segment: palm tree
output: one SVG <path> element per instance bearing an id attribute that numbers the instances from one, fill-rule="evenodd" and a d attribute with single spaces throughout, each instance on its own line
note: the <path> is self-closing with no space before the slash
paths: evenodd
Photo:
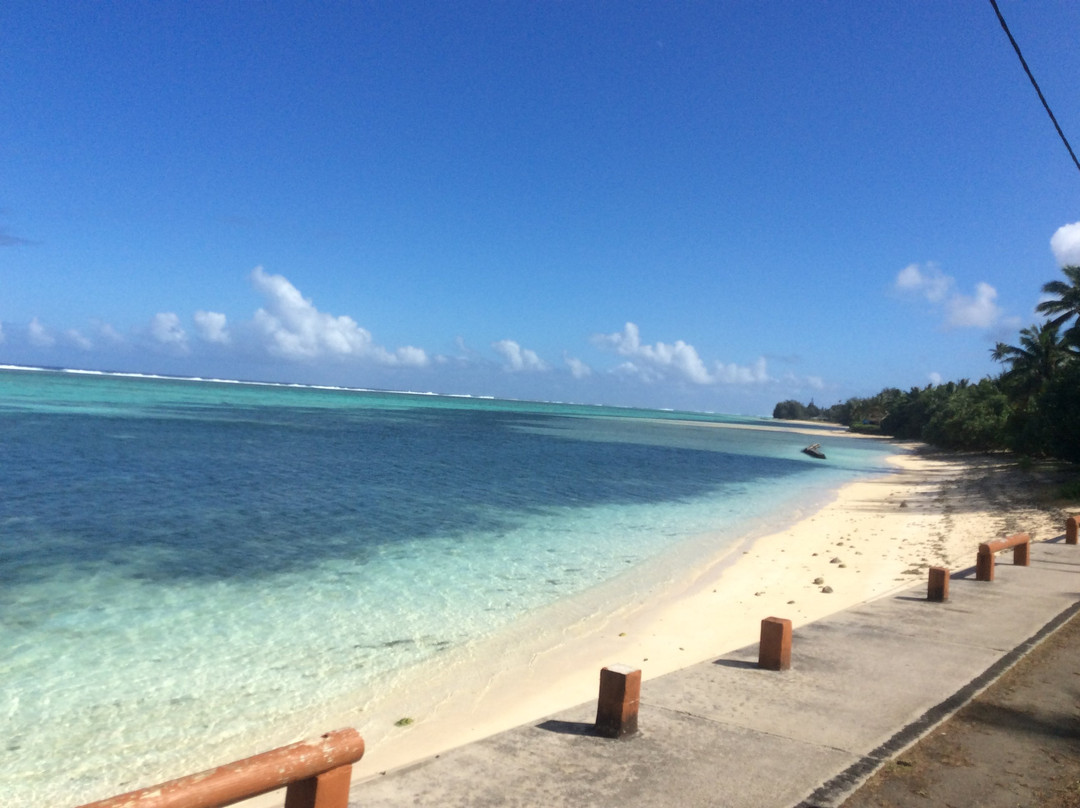
<path id="1" fill-rule="evenodd" d="M 998 342 L 991 352 L 993 360 L 1010 365 L 1001 378 L 1004 388 L 1011 393 L 1011 397 L 1025 405 L 1050 382 L 1059 375 L 1061 369 L 1076 355 L 1067 340 L 1059 337 L 1059 323 L 1051 321 L 1020 330 L 1020 345 L 1016 346 Z M 1075 270 L 1080 280 L 1080 267 L 1068 267 Z"/>
<path id="2" fill-rule="evenodd" d="M 1071 265 L 1061 268 L 1068 281 L 1057 280 L 1046 283 L 1042 288 L 1043 293 L 1055 296 L 1054 299 L 1045 300 L 1037 305 L 1036 311 L 1050 317 L 1049 324 L 1059 328 L 1075 316 L 1080 315 L 1080 266 Z M 1074 345 L 1080 345 L 1080 319 L 1065 332 L 1065 338 Z"/>

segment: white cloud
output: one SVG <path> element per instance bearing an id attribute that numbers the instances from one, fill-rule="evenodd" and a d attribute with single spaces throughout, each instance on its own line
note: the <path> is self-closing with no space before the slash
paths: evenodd
<path id="1" fill-rule="evenodd" d="M 744 384 L 768 381 L 765 358 L 759 358 L 752 366 L 743 366 L 714 362 L 711 371 L 693 346 L 681 340 L 671 344 L 660 342 L 653 344 L 642 344 L 638 325 L 628 321 L 621 332 L 605 335 L 595 335 L 592 341 L 600 347 L 613 348 L 618 354 L 631 358 L 616 369 L 621 373 L 632 372 L 647 381 L 654 381 L 671 376 L 680 377 L 695 384 L 706 385 L 719 383 Z"/>
<path id="2" fill-rule="evenodd" d="M 421 367 L 427 365 L 429 360 L 426 352 L 422 349 L 411 346 L 405 346 L 397 349 L 396 354 L 396 359 L 400 364 L 413 367 Z"/>
<path id="3" fill-rule="evenodd" d="M 797 391 L 808 389 L 812 391 L 820 392 L 826 390 L 826 383 L 822 377 L 813 375 L 805 376 L 797 375 L 789 371 L 784 373 L 780 379 L 771 379 L 780 382 L 784 387 Z"/>
<path id="4" fill-rule="evenodd" d="M 373 343 L 371 334 L 348 316 L 336 316 L 320 311 L 283 276 L 267 274 L 262 267 L 256 267 L 251 274 L 251 280 L 256 290 L 264 297 L 265 305 L 254 314 L 254 324 L 267 340 L 267 349 L 272 355 L 295 360 L 330 356 L 366 358 L 387 365 L 425 366 L 430 362 L 423 349 L 408 346 L 392 352 Z"/>
<path id="5" fill-rule="evenodd" d="M 917 264 L 910 264 L 899 272 L 894 286 L 900 292 L 919 295 L 931 302 L 937 303 L 944 299 L 954 285 L 954 279 L 943 274 L 933 262 L 927 264 L 922 268 Z"/>
<path id="6" fill-rule="evenodd" d="M 534 351 L 522 348 L 516 341 L 505 339 L 492 344 L 492 348 L 504 358 L 507 370 L 516 371 L 545 371 L 549 369 L 549 365 L 540 358 Z"/>
<path id="7" fill-rule="evenodd" d="M 641 367 L 629 361 L 624 361 L 610 371 L 615 375 L 638 377 L 647 382 L 657 381 L 661 378 L 660 374 L 653 371 L 646 367 Z"/>
<path id="8" fill-rule="evenodd" d="M 50 347 L 55 343 L 55 339 L 41 323 L 37 317 L 34 317 L 29 324 L 28 329 L 28 338 L 32 345 L 39 347 Z"/>
<path id="9" fill-rule="evenodd" d="M 998 292 L 987 283 L 981 282 L 976 285 L 975 296 L 968 296 L 957 293 L 950 297 L 946 305 L 947 313 L 946 324 L 951 327 L 971 327 L 987 329 L 992 328 L 1002 316 L 1002 310 L 995 302 Z"/>
<path id="10" fill-rule="evenodd" d="M 573 377 L 577 379 L 585 378 L 591 375 L 592 371 L 591 367 L 581 360 L 577 358 L 568 356 L 564 356 L 564 360 L 568 366 Z"/>
<path id="11" fill-rule="evenodd" d="M 1055 257 L 1061 266 L 1069 266 L 1080 265 L 1080 221 L 1062 226 L 1051 237 L 1050 244 Z"/>
<path id="12" fill-rule="evenodd" d="M 200 337 L 205 341 L 220 344 L 229 344 L 231 339 L 227 326 L 227 317 L 221 313 L 199 310 L 194 313 L 193 318 Z"/>
<path id="13" fill-rule="evenodd" d="M 124 342 L 124 338 L 110 323 L 97 321 L 95 325 L 99 337 L 114 345 L 118 345 Z"/>
<path id="14" fill-rule="evenodd" d="M 177 314 L 170 312 L 157 313 L 152 319 L 150 326 L 150 334 L 157 342 L 183 352 L 187 352 L 187 335 L 181 325 Z"/>
<path id="15" fill-rule="evenodd" d="M 953 277 L 942 273 L 934 263 L 928 263 L 922 267 L 917 264 L 910 264 L 898 273 L 894 287 L 899 292 L 920 297 L 933 304 L 943 307 L 945 314 L 945 327 L 950 328 L 972 328 L 993 329 L 1007 321 L 1003 311 L 996 301 L 998 293 L 994 287 L 984 282 L 976 283 L 974 295 L 966 295 L 956 290 L 956 283 Z"/>
<path id="16" fill-rule="evenodd" d="M 942 384 L 943 378 L 941 374 L 937 372 L 931 372 L 928 377 L 930 383 L 935 386 Z"/>
<path id="17" fill-rule="evenodd" d="M 747 384 L 763 382 L 768 380 L 766 361 L 762 356 L 751 366 L 739 366 L 735 364 L 725 364 L 717 363 L 715 374 L 717 380 L 728 384 Z"/>
<path id="18" fill-rule="evenodd" d="M 65 336 L 69 342 L 78 348 L 85 351 L 93 348 L 93 343 L 76 329 L 72 328 L 65 331 Z"/>
<path id="19" fill-rule="evenodd" d="M 635 323 L 627 322 L 622 332 L 606 335 L 598 335 L 594 338 L 597 344 L 614 348 L 619 354 L 637 359 L 639 363 L 630 363 L 636 366 L 641 363 L 656 370 L 665 369 L 672 369 L 689 380 L 701 384 L 709 384 L 712 380 L 706 368 L 694 347 L 680 340 L 671 345 L 661 342 L 651 345 L 641 343 L 639 328 Z"/>

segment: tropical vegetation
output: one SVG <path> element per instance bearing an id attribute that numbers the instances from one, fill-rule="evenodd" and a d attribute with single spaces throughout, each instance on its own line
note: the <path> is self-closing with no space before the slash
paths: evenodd
<path id="1" fill-rule="evenodd" d="M 992 358 L 1003 365 L 1001 374 L 973 383 L 968 379 L 906 390 L 887 388 L 869 398 L 855 398 L 824 408 L 791 400 L 777 404 L 772 417 L 788 419 L 815 419 L 844 424 L 855 430 L 875 432 L 896 438 L 920 440 L 942 448 L 987 451 L 1007 450 L 1031 456 L 1054 457 L 1080 463 L 1080 266 L 1063 267 L 1064 280 L 1049 281 L 1041 289 L 1047 297 L 1035 310 L 1048 318 L 1021 330 L 1016 345 L 999 342 L 991 351 Z"/>

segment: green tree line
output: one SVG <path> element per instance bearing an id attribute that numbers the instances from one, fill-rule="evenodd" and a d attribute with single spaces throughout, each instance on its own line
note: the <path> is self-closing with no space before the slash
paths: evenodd
<path id="1" fill-rule="evenodd" d="M 790 400 L 775 405 L 774 418 L 823 420 L 902 439 L 916 439 L 942 448 L 985 451 L 1008 450 L 1031 456 L 1054 457 L 1080 463 L 1080 266 L 1067 266 L 1062 269 L 1066 279 L 1051 281 L 1041 288 L 1048 297 L 1035 308 L 1046 320 L 1021 330 L 1016 345 L 997 342 L 990 355 L 1004 367 L 1000 374 L 974 383 L 965 380 L 907 390 L 888 388 L 869 398 L 853 398 L 824 409 Z"/>

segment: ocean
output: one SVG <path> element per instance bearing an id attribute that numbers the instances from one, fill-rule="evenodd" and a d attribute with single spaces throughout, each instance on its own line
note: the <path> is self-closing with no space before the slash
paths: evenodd
<path id="1" fill-rule="evenodd" d="M 385 694 L 447 653 L 500 634 L 512 641 L 530 614 L 563 602 L 607 609 L 617 580 L 644 586 L 818 508 L 841 484 L 885 472 L 890 447 L 882 442 L 807 437 L 766 419 L 428 395 L 9 368 L 0 370 L 0 713 L 0 788 L 6 806 L 72 805 L 191 772 L 335 727 L 324 723 L 350 710 L 362 732 L 364 715 Z M 799 450 L 814 439 L 825 443 L 828 461 L 811 460 Z"/>

